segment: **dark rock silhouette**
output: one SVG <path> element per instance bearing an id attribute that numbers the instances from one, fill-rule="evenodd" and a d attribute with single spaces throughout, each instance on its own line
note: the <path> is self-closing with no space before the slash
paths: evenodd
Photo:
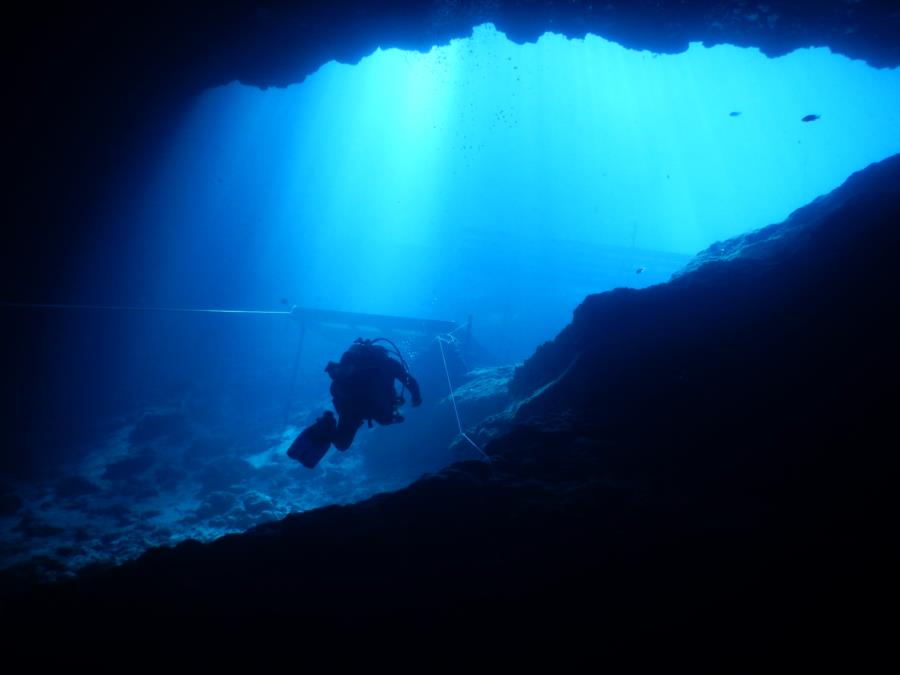
<path id="1" fill-rule="evenodd" d="M 892 605 L 896 555 L 893 514 L 896 505 L 893 395 L 898 379 L 898 303 L 893 262 L 900 254 L 900 155 L 854 174 L 843 186 L 792 214 L 785 222 L 712 246 L 672 282 L 641 290 L 618 290 L 589 297 L 577 308 L 571 324 L 516 371 L 509 388 L 514 400 L 506 412 L 488 419 L 482 430 L 492 462 L 464 461 L 393 494 L 289 517 L 206 545 L 192 542 L 155 550 L 119 568 L 84 572 L 77 580 L 4 594 L 5 613 L 27 628 L 53 621 L 155 622 L 165 617 L 273 617 L 306 639 L 335 627 L 365 628 L 364 634 L 409 635 L 408 628 L 464 627 L 471 635 L 588 635 L 595 641 L 660 645 L 701 639 L 704 649 L 758 654 L 776 646 L 815 659 L 822 644 L 886 646 L 880 616 L 869 611 L 872 597 Z"/>

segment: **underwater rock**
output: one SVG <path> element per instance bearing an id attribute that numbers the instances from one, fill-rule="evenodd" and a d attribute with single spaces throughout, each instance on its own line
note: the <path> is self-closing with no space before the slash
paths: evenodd
<path id="1" fill-rule="evenodd" d="M 509 384 L 515 370 L 515 366 L 499 366 L 474 369 L 467 374 L 468 381 L 453 391 L 460 420 L 470 439 L 481 447 L 490 440 L 508 429 L 510 414 L 505 410 L 512 402 L 509 393 Z M 465 438 L 456 431 L 450 446 L 450 451 L 457 459 L 470 456 L 473 451 L 480 454 L 469 445 L 470 441 Z M 453 419 L 455 415 L 449 397 L 442 402 L 441 410 L 447 418 Z"/>
<path id="2" fill-rule="evenodd" d="M 854 291 L 876 296 L 858 277 L 850 277 L 856 288 L 845 286 L 838 280 L 871 259 L 866 281 L 884 280 L 889 247 L 874 251 L 870 239 L 893 243 L 879 214 L 894 207 L 891 177 L 900 161 L 896 156 L 851 176 L 843 186 L 796 211 L 784 222 L 719 243 L 700 253 L 672 282 L 640 290 L 620 289 L 589 297 L 575 310 L 573 322 L 553 341 L 543 344 L 516 372 L 509 389 L 521 399 L 547 387 L 535 403 L 522 405 L 520 415 L 558 407 L 550 401 L 559 394 L 561 407 L 593 405 L 597 422 L 616 417 L 624 406 L 636 413 L 642 409 L 634 403 L 670 395 L 677 402 L 713 383 L 738 395 L 761 394 L 766 391 L 734 387 L 716 368 L 744 369 L 737 359 L 766 361 L 766 347 L 794 345 L 796 359 L 788 361 L 789 373 L 807 364 L 826 349 L 850 349 L 852 344 L 884 344 L 886 330 L 871 302 L 849 307 Z M 817 325 L 823 333 L 810 335 L 808 344 L 816 347 L 807 354 L 797 342 L 801 320 L 803 331 Z M 838 374 L 852 367 L 848 361 L 836 360 L 828 374 L 829 389 L 837 386 Z M 824 378 L 826 373 L 804 372 L 812 378 L 791 383 L 799 387 Z M 842 300 L 840 320 L 832 303 Z M 867 226 L 848 224 L 858 220 Z"/>
<path id="3" fill-rule="evenodd" d="M 273 505 L 271 500 L 258 492 L 251 492 L 242 496 L 242 502 L 243 510 L 248 514 L 255 516 L 272 509 Z"/>
<path id="4" fill-rule="evenodd" d="M 460 416 L 470 420 L 479 420 L 498 412 L 510 403 L 508 387 L 514 372 L 514 366 L 499 366 L 495 367 L 475 369 L 466 374 L 468 381 L 455 389 L 453 393 Z"/>
<path id="5" fill-rule="evenodd" d="M 41 580 L 64 571 L 64 567 L 57 558 L 41 555 L 37 555 L 30 558 L 27 562 L 16 565 L 5 571 L 0 577 L 0 593 L 14 593 L 23 587 L 35 586 Z M 9 617 L 5 614 L 4 619 Z"/>
<path id="6" fill-rule="evenodd" d="M 201 520 L 225 514 L 233 508 L 237 501 L 236 496 L 232 493 L 219 491 L 210 493 L 205 496 L 201 505 L 193 514 L 190 520 Z"/>

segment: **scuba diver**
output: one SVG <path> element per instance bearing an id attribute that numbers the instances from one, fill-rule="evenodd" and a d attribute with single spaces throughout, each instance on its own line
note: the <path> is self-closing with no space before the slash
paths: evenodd
<path id="1" fill-rule="evenodd" d="M 371 429 L 373 421 L 385 425 L 403 422 L 404 418 L 398 412 L 398 408 L 405 402 L 403 391 L 410 391 L 412 407 L 418 407 L 422 402 L 418 383 L 409 372 L 408 366 L 394 343 L 384 337 L 373 340 L 358 338 L 342 356 L 338 363 L 329 362 L 325 369 L 332 380 L 330 391 L 338 418 L 330 411 L 326 411 L 317 421 L 302 432 L 287 451 L 288 456 L 299 461 L 308 468 L 314 468 L 332 445 L 341 451 L 347 450 L 365 420 Z M 391 344 L 392 352 L 377 343 L 381 341 Z M 395 391 L 394 379 L 401 383 L 401 393 Z"/>

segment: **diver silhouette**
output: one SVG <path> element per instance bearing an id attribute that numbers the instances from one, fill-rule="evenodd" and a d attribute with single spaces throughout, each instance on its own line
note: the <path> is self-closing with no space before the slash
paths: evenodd
<path id="1" fill-rule="evenodd" d="M 338 363 L 329 362 L 325 369 L 332 380 L 330 391 L 339 420 L 328 410 L 314 423 L 301 432 L 288 451 L 288 456 L 299 461 L 308 468 L 314 468 L 332 445 L 343 452 L 349 448 L 364 420 L 371 427 L 374 421 L 381 425 L 388 425 L 405 421 L 397 409 L 405 402 L 403 391 L 410 391 L 412 407 L 418 407 L 422 402 L 418 383 L 409 372 L 407 365 L 395 344 L 385 338 L 370 340 L 358 338 L 342 356 Z M 393 352 L 375 343 L 381 341 L 391 344 Z M 400 382 L 402 389 L 398 395 L 394 385 L 395 380 Z"/>

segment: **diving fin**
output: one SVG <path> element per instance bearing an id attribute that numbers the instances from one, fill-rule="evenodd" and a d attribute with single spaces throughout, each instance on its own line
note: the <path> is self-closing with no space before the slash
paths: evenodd
<path id="1" fill-rule="evenodd" d="M 332 413 L 328 411 L 312 425 L 306 428 L 295 440 L 287 451 L 288 456 L 298 461 L 309 469 L 314 468 L 329 450 L 336 425 L 336 422 Z"/>

